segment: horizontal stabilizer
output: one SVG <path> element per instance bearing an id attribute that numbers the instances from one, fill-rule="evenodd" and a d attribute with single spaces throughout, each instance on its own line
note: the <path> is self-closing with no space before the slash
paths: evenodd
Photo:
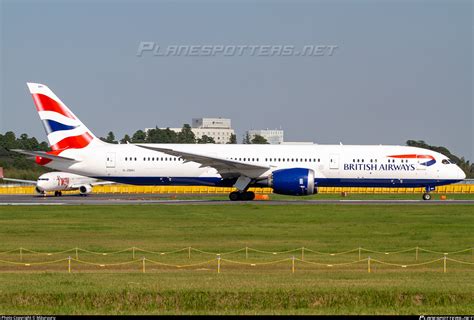
<path id="1" fill-rule="evenodd" d="M 76 162 L 77 160 L 75 159 L 57 155 L 46 153 L 48 152 L 40 151 L 30 151 L 18 149 L 13 149 L 10 151 L 12 151 L 30 156 L 35 157 L 41 157 L 46 159 L 64 161 L 72 161 Z"/>

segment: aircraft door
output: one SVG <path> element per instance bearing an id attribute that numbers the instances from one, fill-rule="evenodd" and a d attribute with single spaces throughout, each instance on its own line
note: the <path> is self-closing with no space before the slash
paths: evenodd
<path id="1" fill-rule="evenodd" d="M 116 156 L 115 152 L 109 152 L 107 153 L 106 154 L 106 168 L 115 168 L 116 162 Z"/>
<path id="2" fill-rule="evenodd" d="M 329 168 L 332 169 L 339 169 L 339 154 L 330 154 L 329 164 Z"/>

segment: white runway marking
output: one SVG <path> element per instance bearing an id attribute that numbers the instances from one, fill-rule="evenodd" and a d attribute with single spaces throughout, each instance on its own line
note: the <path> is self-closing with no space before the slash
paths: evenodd
<path id="1" fill-rule="evenodd" d="M 33 206 L 40 205 L 65 205 L 65 203 L 34 203 L 24 202 L 22 203 L 0 203 L 0 205 L 5 206 L 17 206 L 21 205 L 22 206 L 29 205 Z"/>

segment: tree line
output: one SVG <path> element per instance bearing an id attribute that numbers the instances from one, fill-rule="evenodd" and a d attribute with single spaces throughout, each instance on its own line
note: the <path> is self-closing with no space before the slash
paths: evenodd
<path id="1" fill-rule="evenodd" d="M 19 136 L 21 137 L 16 137 L 15 133 L 10 131 L 0 135 L 0 167 L 5 168 L 5 174 L 12 178 L 31 180 L 35 180 L 43 173 L 50 171 L 50 169 L 38 165 L 33 161 L 32 161 L 25 156 L 21 154 L 10 151 L 12 149 L 17 149 L 41 151 L 48 151 L 49 149 L 48 143 L 44 142 L 45 141 L 40 142 L 34 137 L 30 137 L 24 133 Z"/>
<path id="2" fill-rule="evenodd" d="M 35 164 L 35 162 L 23 155 L 10 151 L 12 149 L 18 149 L 40 151 L 48 151 L 49 149 L 47 142 L 41 141 L 24 133 L 17 137 L 14 132 L 9 131 L 4 134 L 0 134 L 0 166 L 6 170 L 9 177 L 21 179 L 35 180 L 39 175 L 51 170 Z M 141 130 L 136 131 L 132 136 L 126 135 L 119 141 L 122 143 L 216 143 L 211 137 L 204 136 L 199 139 L 196 138 L 189 125 L 184 125 L 180 132 L 176 132 L 168 128 L 164 129 L 155 128 L 145 132 Z M 474 178 L 474 164 L 467 160 L 463 157 L 459 157 L 451 153 L 446 147 L 429 145 L 424 140 L 408 140 L 405 145 L 432 150 L 440 153 L 446 156 L 455 162 L 466 174 L 467 178 Z M 244 137 L 243 143 L 252 144 L 262 144 L 269 143 L 262 137 L 257 135 L 251 138 L 248 135 Z M 106 138 L 100 138 L 104 141 L 111 143 L 119 143 L 115 138 L 114 132 L 109 132 Z M 237 143 L 235 134 L 228 143 Z"/>
<path id="3" fill-rule="evenodd" d="M 118 140 L 112 131 L 109 132 L 106 137 L 100 137 L 101 140 L 110 143 L 123 143 L 121 144 L 130 143 L 197 143 L 199 144 L 216 143 L 214 139 L 204 134 L 200 139 L 196 137 L 189 124 L 184 124 L 180 132 L 177 132 L 169 128 L 161 129 L 157 127 L 146 131 L 138 130 L 131 136 L 126 133 L 123 138 Z M 268 144 L 268 141 L 264 137 L 257 135 L 251 138 L 248 134 L 243 139 L 242 143 L 247 144 Z M 237 144 L 237 139 L 235 134 L 232 134 L 227 144 Z"/>

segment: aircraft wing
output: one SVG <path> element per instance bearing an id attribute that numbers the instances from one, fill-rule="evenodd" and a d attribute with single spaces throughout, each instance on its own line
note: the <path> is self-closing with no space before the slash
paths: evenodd
<path id="1" fill-rule="evenodd" d="M 30 151 L 18 149 L 13 149 L 10 151 L 12 151 L 30 156 L 34 157 L 38 156 L 44 158 L 52 160 L 74 161 L 78 161 L 75 159 L 57 155 L 50 154 L 46 152 L 42 151 Z"/>
<path id="2" fill-rule="evenodd" d="M 18 182 L 27 184 L 31 184 L 36 185 L 37 181 L 27 180 L 17 179 L 9 178 L 5 178 L 3 173 L 3 169 L 4 168 L 0 167 L 0 179 L 2 179 L 6 181 Z"/>
<path id="3" fill-rule="evenodd" d="M 186 152 L 174 149 L 155 147 L 144 145 L 136 145 L 138 146 L 147 149 L 160 152 L 185 159 L 185 162 L 195 162 L 201 164 L 201 167 L 211 167 L 217 170 L 223 179 L 234 178 L 241 176 L 246 176 L 250 178 L 256 178 L 270 169 L 270 167 L 261 165 L 251 164 L 241 162 L 227 159 L 195 153 Z"/>
<path id="4" fill-rule="evenodd" d="M 102 185 L 115 184 L 115 182 L 107 181 L 95 181 L 97 182 L 83 183 L 77 183 L 70 186 L 71 189 L 78 189 L 83 186 L 85 185 L 96 186 Z"/>
<path id="5" fill-rule="evenodd" d="M 36 185 L 37 183 L 37 181 L 28 180 L 16 179 L 0 177 L 0 179 L 2 179 L 6 181 L 18 182 L 28 184 Z"/>
<path id="6" fill-rule="evenodd" d="M 99 181 L 91 183 L 92 187 L 93 186 L 103 185 L 116 184 L 116 182 L 108 181 Z"/>

